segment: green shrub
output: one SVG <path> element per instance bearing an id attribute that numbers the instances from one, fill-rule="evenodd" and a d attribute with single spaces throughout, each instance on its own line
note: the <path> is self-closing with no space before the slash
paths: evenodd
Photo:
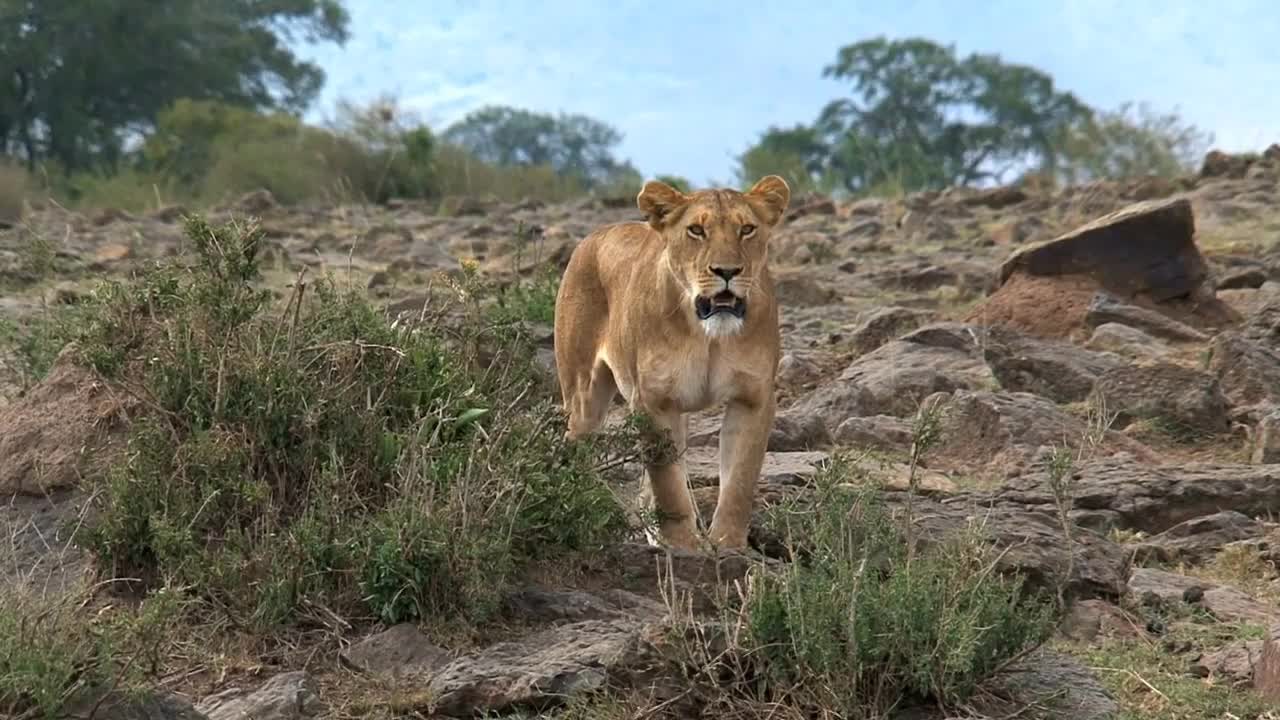
<path id="1" fill-rule="evenodd" d="M 623 510 L 600 475 L 614 453 L 630 451 L 626 436 L 602 436 L 596 443 L 565 444 L 563 419 L 550 400 L 531 390 L 541 382 L 530 345 L 517 326 L 495 328 L 473 300 L 460 309 L 462 321 L 393 322 L 356 291 L 346 291 L 327 278 L 298 289 L 281 309 L 255 286 L 260 230 L 212 227 L 194 218 L 186 228 L 198 254 L 193 266 L 158 265 L 132 283 L 108 283 L 95 296 L 93 311 L 76 338 L 83 361 L 148 398 L 152 412 L 134 424 L 126 457 L 109 472 L 95 498 L 98 514 L 85 539 L 110 574 L 191 587 L 247 624 L 267 628 L 292 622 L 313 604 L 356 615 L 367 611 L 391 623 L 437 613 L 481 621 L 495 607 L 508 582 L 533 561 L 597 548 L 620 537 L 626 528 Z M 473 273 L 461 280 L 465 298 L 483 297 L 488 291 Z"/>
<path id="2" fill-rule="evenodd" d="M 757 659 L 770 692 L 807 706 L 834 710 L 842 717 L 871 717 L 901 703 L 930 698 L 951 706 L 970 696 L 977 684 L 1018 653 L 1046 640 L 1051 629 L 1055 604 L 1042 595 L 1024 593 L 1019 579 L 1000 575 L 994 568 L 999 552 L 974 531 L 966 531 L 909 553 L 907 541 L 895 526 L 874 487 L 857 481 L 842 459 L 820 474 L 810 510 L 779 506 L 767 520 L 787 537 L 797 561 L 778 574 L 760 574 L 746 600 L 747 647 Z"/>

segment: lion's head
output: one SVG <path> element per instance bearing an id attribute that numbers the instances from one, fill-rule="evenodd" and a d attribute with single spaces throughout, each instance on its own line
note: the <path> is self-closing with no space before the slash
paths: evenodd
<path id="1" fill-rule="evenodd" d="M 782 178 L 771 174 L 761 179 L 746 193 L 726 189 L 706 190 L 685 194 L 659 181 L 647 181 L 637 198 L 637 206 L 647 216 L 649 225 L 665 239 L 668 269 L 688 296 L 689 308 L 707 334 L 713 337 L 737 334 L 742 328 L 751 308 L 752 295 L 766 269 L 770 236 L 785 212 L 790 200 L 790 189 Z"/>

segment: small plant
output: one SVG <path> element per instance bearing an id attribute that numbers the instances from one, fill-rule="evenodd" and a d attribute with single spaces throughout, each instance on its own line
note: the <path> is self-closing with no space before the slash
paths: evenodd
<path id="1" fill-rule="evenodd" d="M 772 523 L 785 528 L 792 556 L 799 559 L 784 571 L 754 576 L 743 609 L 747 640 L 742 643 L 762 675 L 767 696 L 812 709 L 822 708 L 844 718 L 878 717 L 899 704 L 929 699 L 953 707 L 969 697 L 981 682 L 1013 658 L 1043 642 L 1051 631 L 1056 607 L 1050 599 L 1024 592 L 1020 578 L 1003 576 L 996 568 L 999 552 L 973 527 L 914 551 L 892 519 L 874 485 L 862 478 L 840 457 L 816 480 L 815 512 L 779 505 Z"/>
<path id="2" fill-rule="evenodd" d="M 79 611 L 92 595 L 91 588 L 75 585 L 59 590 L 55 584 L 44 588 L 29 579 L 6 576 L 0 592 L 0 715 L 5 717 L 50 719 L 66 717 L 65 709 L 72 706 L 93 706 L 102 693 L 110 690 L 125 691 L 141 683 L 145 673 L 154 673 L 169 646 L 173 622 L 181 610 L 176 593 L 162 587 L 133 609 L 108 609 L 90 618 Z"/>

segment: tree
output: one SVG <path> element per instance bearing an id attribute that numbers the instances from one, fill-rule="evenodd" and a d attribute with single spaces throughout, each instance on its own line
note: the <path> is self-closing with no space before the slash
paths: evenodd
<path id="1" fill-rule="evenodd" d="M 835 62 L 824 69 L 823 76 L 852 82 L 855 97 L 829 102 L 820 115 L 818 126 L 832 146 L 830 164 L 847 189 L 856 190 L 886 182 L 896 182 L 908 189 L 971 184 L 1002 176 L 1005 172 L 1027 162 L 1051 166 L 1056 162 L 1054 143 L 1071 124 L 1089 116 L 1090 109 L 1071 94 L 1057 91 L 1051 77 L 1033 68 L 1004 62 L 995 54 L 974 54 L 960 59 L 952 48 L 919 38 L 892 41 L 879 37 L 840 48 Z"/>
<path id="2" fill-rule="evenodd" d="M 832 184 L 826 166 L 829 150 L 815 127 L 797 125 L 788 129 L 770 127 L 753 146 L 738 157 L 737 180 L 740 186 L 747 188 L 766 175 L 775 174 L 782 176 L 794 192 L 825 190 Z"/>
<path id="3" fill-rule="evenodd" d="M 320 68 L 295 56 L 288 44 L 296 39 L 345 43 L 349 18 L 339 0 L 167 0 L 161 4 L 142 0 L 98 0 L 78 3 L 43 0 L 0 0 L 0 152 L 21 157 L 30 165 L 53 158 L 67 171 L 100 166 L 114 170 L 127 138 L 151 128 L 158 113 L 179 98 L 211 100 L 248 109 L 300 111 L 312 102 L 325 79 Z"/>
<path id="4" fill-rule="evenodd" d="M 972 54 L 961 59 L 952 48 L 920 38 L 893 40 L 877 37 L 840 48 L 834 63 L 823 69 L 823 76 L 851 83 L 852 96 L 827 103 L 813 126 L 771 131 L 740 158 L 743 171 L 752 176 L 762 171 L 790 173 L 798 180 L 804 177 L 817 184 L 827 180 L 855 194 L 886 184 L 910 190 L 979 183 L 999 178 L 1023 165 L 1054 167 L 1060 158 L 1056 145 L 1068 128 L 1091 115 L 1090 109 L 1071 94 L 1057 90 L 1051 77 L 1034 68 L 1005 62 L 995 54 Z"/>
<path id="5" fill-rule="evenodd" d="M 1124 103 L 1114 111 L 1105 111 L 1071 127 L 1062 142 L 1063 160 L 1056 173 L 1066 182 L 1071 183 L 1093 180 L 1155 175 L 1168 177 L 1194 171 L 1196 165 L 1212 143 L 1213 136 L 1182 120 L 1176 112 L 1160 113 L 1143 104 Z"/>
<path id="6" fill-rule="evenodd" d="M 444 141 L 463 147 L 479 160 L 501 167 L 522 166 L 549 166 L 560 175 L 576 179 L 589 187 L 597 187 L 635 173 L 628 163 L 619 162 L 613 155 L 613 148 L 622 141 L 621 133 L 605 123 L 581 114 L 545 114 L 511 107 L 491 105 L 475 110 L 446 129 L 442 135 Z"/>

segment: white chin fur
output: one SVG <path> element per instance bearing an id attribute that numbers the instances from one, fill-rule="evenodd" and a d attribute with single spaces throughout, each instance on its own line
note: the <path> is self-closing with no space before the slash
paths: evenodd
<path id="1" fill-rule="evenodd" d="M 743 329 L 744 323 L 743 319 L 724 313 L 719 313 L 699 322 L 708 337 L 715 338 L 737 335 Z"/>

